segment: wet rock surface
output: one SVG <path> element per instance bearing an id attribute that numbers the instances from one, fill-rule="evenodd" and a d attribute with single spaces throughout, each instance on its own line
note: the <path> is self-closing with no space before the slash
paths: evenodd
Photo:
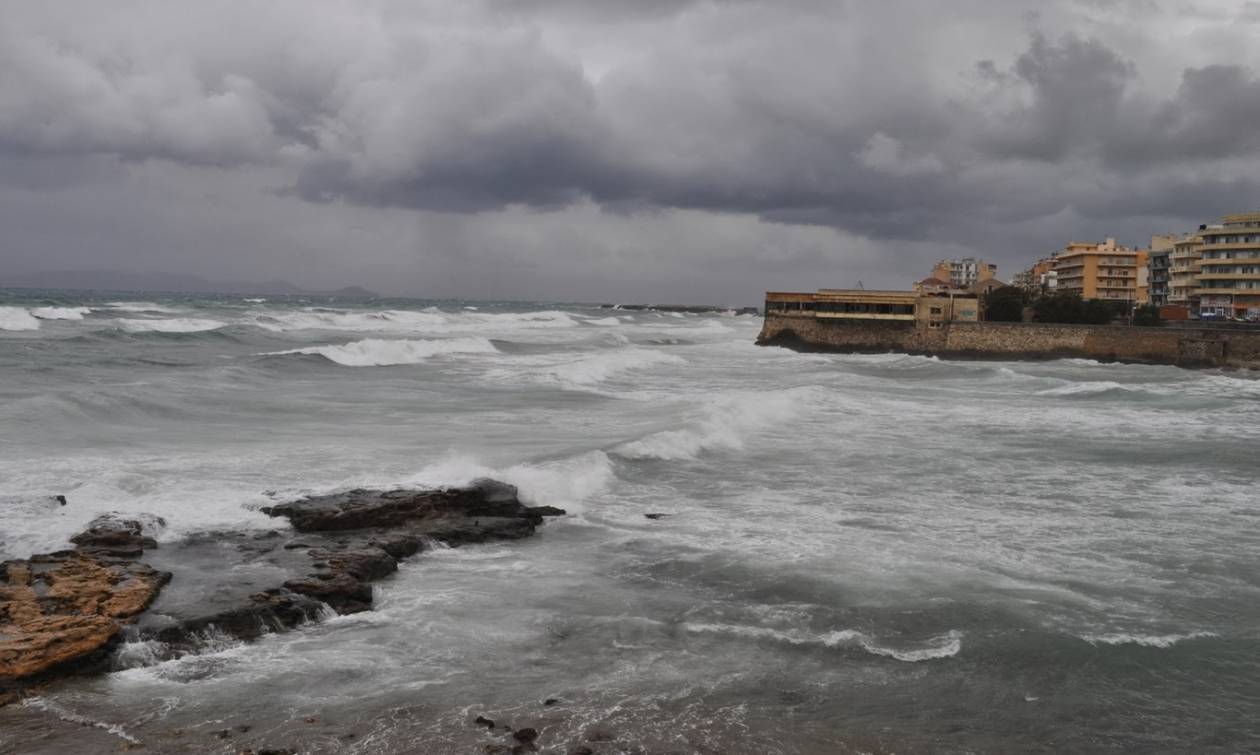
<path id="1" fill-rule="evenodd" d="M 157 548 L 153 535 L 166 523 L 155 517 L 100 517 L 72 539 L 77 549 L 0 564 L 0 693 L 19 691 L 26 683 L 74 670 L 101 670 L 108 666 L 110 651 L 120 640 L 158 640 L 166 658 L 194 652 L 214 633 L 248 641 L 270 631 L 281 631 L 335 613 L 348 614 L 372 609 L 372 583 L 397 572 L 398 562 L 438 542 L 451 546 L 528 537 L 547 516 L 564 514 L 556 508 L 531 509 L 520 502 L 515 487 L 493 481 L 478 481 L 466 487 L 440 490 L 355 491 L 300 500 L 263 509 L 273 517 L 288 519 L 293 527 L 261 532 L 205 532 Z"/>
<path id="2" fill-rule="evenodd" d="M 132 559 L 141 554 L 147 537 L 142 522 L 103 517 L 93 521 L 86 532 L 74 538 L 79 548 L 0 563 L 0 692 L 11 691 L 13 685 L 22 680 L 40 679 L 50 674 L 87 670 L 101 663 L 127 623 L 143 612 L 170 578 L 169 574 Z"/>

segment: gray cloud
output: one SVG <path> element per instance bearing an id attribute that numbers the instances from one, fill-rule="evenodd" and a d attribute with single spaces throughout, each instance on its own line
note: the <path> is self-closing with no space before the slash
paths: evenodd
<path id="1" fill-rule="evenodd" d="M 358 6 L 297 3 L 129 6 L 60 2 L 16 8 L 0 29 L 0 179 L 0 223 L 26 212 L 23 230 L 0 243 L 0 254 L 28 268 L 50 256 L 30 254 L 82 223 L 85 238 L 102 229 L 89 198 L 106 190 L 133 197 L 117 207 L 116 239 L 98 243 L 108 261 L 202 271 L 211 228 L 232 227 L 236 275 L 282 275 L 291 265 L 326 282 L 357 270 L 367 284 L 405 285 L 417 293 L 500 294 L 485 271 L 511 269 L 524 297 L 551 290 L 556 275 L 589 288 L 611 273 L 633 290 L 649 291 L 725 256 L 724 274 L 694 293 L 748 295 L 785 264 L 844 277 L 918 276 L 920 260 L 949 253 L 984 253 L 1008 271 L 1070 238 L 1170 231 L 1260 203 L 1260 82 L 1246 27 L 1256 19 L 1222 3 L 1124 3 L 961 0 L 946 12 L 929 2 L 854 3 L 656 0 L 646 3 L 498 0 L 468 4 L 380 2 Z M 389 226 L 388 240 L 330 228 L 299 241 L 278 223 L 329 217 L 353 227 Z M 145 229 L 159 207 L 189 220 Z M 340 265 L 336 253 L 348 245 L 371 264 Z M 63 249 L 52 254 L 63 266 L 88 259 Z M 30 219 L 34 196 L 43 204 L 46 228 Z M 305 254 L 322 261 L 314 268 L 294 262 Z M 142 255 L 130 250 L 142 243 L 161 246 Z M 723 244 L 696 243 L 707 232 Z"/>

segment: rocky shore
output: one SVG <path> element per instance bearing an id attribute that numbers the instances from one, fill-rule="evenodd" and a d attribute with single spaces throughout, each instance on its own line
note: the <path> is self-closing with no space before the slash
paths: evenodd
<path id="1" fill-rule="evenodd" d="M 206 532 L 158 547 L 155 536 L 166 523 L 158 517 L 101 516 L 72 539 L 73 549 L 0 563 L 0 705 L 20 699 L 27 692 L 60 677 L 104 672 L 117 664 L 117 652 L 124 644 L 143 643 L 154 662 L 198 651 L 211 633 L 246 640 L 330 616 L 372 609 L 372 583 L 397 571 L 399 561 L 437 544 L 452 546 L 529 537 L 546 517 L 564 514 L 559 508 L 524 506 L 513 486 L 484 479 L 465 487 L 436 490 L 357 490 L 299 500 L 262 509 L 267 515 L 287 520 L 291 527 L 257 532 Z"/>

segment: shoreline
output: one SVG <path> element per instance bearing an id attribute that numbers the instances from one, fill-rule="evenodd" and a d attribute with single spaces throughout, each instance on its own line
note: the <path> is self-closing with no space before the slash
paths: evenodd
<path id="1" fill-rule="evenodd" d="M 20 701 L 51 683 L 71 677 L 94 676 L 129 666 L 118 654 L 127 644 L 138 643 L 147 647 L 142 666 L 200 652 L 209 632 L 245 642 L 334 616 L 373 610 L 372 584 L 396 572 L 401 561 L 439 544 L 447 547 L 531 537 L 546 518 L 565 514 L 560 508 L 523 505 L 514 486 L 491 480 L 478 480 L 465 487 L 430 490 L 353 491 L 307 498 L 262 509 L 265 514 L 289 520 L 291 531 L 205 531 L 159 547 L 154 536 L 166 522 L 159 517 L 103 515 L 70 540 L 75 548 L 0 562 L 0 707 Z"/>
<path id="2" fill-rule="evenodd" d="M 759 346 L 777 346 L 801 352 L 832 353 L 893 353 L 975 361 L 1048 361 L 1071 358 L 1089 359 L 1104 363 L 1164 365 L 1195 369 L 1211 368 L 1260 370 L 1260 331 L 1032 323 L 978 322 L 952 322 L 931 329 L 926 323 L 816 317 L 806 314 L 767 314 L 756 342 Z"/>

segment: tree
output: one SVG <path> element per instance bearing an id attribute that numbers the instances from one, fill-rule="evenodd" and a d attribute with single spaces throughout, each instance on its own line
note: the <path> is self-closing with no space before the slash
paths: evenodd
<path id="1" fill-rule="evenodd" d="M 1012 286 L 1005 286 L 989 291 L 985 298 L 985 319 L 990 321 L 1007 322 L 1020 322 L 1023 318 L 1023 310 L 1026 303 L 1026 294 L 1022 289 Z"/>
<path id="2" fill-rule="evenodd" d="M 1158 306 L 1151 304 L 1146 304 L 1136 308 L 1133 317 L 1133 324 L 1140 326 L 1163 326 L 1163 321 L 1160 315 L 1160 311 Z"/>
<path id="3" fill-rule="evenodd" d="M 1033 303 L 1034 318 L 1037 322 L 1054 323 L 1078 323 L 1082 321 L 1084 310 L 1084 302 L 1078 294 L 1067 292 L 1055 292 L 1042 295 Z"/>

